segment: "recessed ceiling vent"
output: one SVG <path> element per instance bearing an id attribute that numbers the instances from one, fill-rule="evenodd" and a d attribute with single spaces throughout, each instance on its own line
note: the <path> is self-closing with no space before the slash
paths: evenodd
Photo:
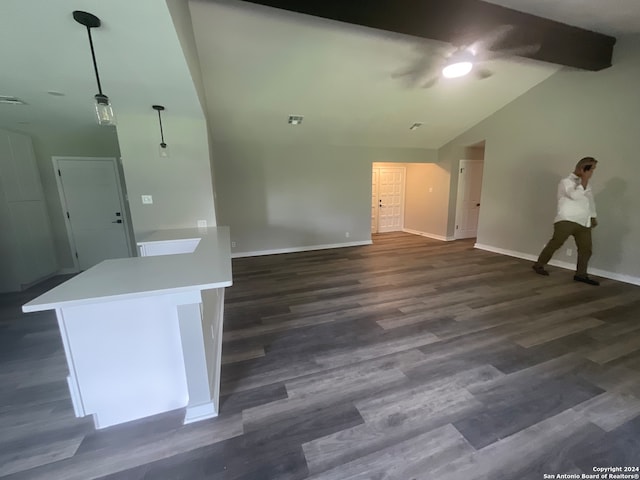
<path id="1" fill-rule="evenodd" d="M 412 125 L 411 125 L 409 129 L 411 130 L 415 130 L 422 126 L 424 124 L 421 122 L 417 122 Z"/>
<path id="2" fill-rule="evenodd" d="M 294 125 L 298 125 L 302 123 L 304 117 L 299 115 L 290 115 L 288 121 L 289 124 Z"/>
<path id="3" fill-rule="evenodd" d="M 26 102 L 16 97 L 12 96 L 10 96 L 0 95 L 0 103 L 5 104 L 22 105 L 26 105 Z"/>

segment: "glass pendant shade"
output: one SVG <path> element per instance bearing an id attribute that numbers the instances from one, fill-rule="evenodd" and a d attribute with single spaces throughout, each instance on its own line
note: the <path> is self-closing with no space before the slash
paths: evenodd
<path id="1" fill-rule="evenodd" d="M 165 143 L 160 143 L 158 149 L 160 158 L 168 158 L 170 157 L 170 153 L 168 145 Z"/>
<path id="2" fill-rule="evenodd" d="M 94 96 L 95 100 L 95 108 L 97 119 L 99 125 L 104 126 L 116 125 L 116 121 L 114 113 L 108 97 L 105 95 L 98 94 Z"/>

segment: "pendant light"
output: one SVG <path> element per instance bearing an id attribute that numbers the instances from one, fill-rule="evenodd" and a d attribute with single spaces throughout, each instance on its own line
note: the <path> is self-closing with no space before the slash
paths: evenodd
<path id="1" fill-rule="evenodd" d="M 98 124 L 108 126 L 116 124 L 115 117 L 108 95 L 103 94 L 97 66 L 91 32 L 91 28 L 101 27 L 101 23 L 100 19 L 94 15 L 90 13 L 82 11 L 73 11 L 73 18 L 79 23 L 87 28 L 87 30 L 96 79 L 99 93 L 94 96 L 95 102 L 95 108 Z"/>
<path id="2" fill-rule="evenodd" d="M 165 110 L 165 107 L 161 105 L 153 105 L 152 108 L 158 112 L 159 125 L 160 129 L 161 138 L 161 142 L 159 145 L 159 156 L 163 158 L 169 158 L 169 152 L 168 147 L 164 140 L 163 128 L 161 116 L 161 112 Z"/>

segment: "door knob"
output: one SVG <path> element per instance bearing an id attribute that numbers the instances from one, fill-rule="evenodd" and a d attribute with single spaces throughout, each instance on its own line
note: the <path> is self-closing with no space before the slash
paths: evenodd
<path id="1" fill-rule="evenodd" d="M 121 224 L 122 222 L 122 220 L 120 219 L 110 222 L 112 223 L 116 223 Z"/>
<path id="2" fill-rule="evenodd" d="M 480 206 L 480 202 L 479 204 L 478 202 L 476 206 Z"/>

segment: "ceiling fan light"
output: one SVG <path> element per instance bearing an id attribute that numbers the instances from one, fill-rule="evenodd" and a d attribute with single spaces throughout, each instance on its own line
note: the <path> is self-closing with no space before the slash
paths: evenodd
<path id="1" fill-rule="evenodd" d="M 115 125 L 116 121 L 114 113 L 108 97 L 103 94 L 98 94 L 94 96 L 95 102 L 95 108 L 97 119 L 99 125 L 106 126 Z"/>
<path id="2" fill-rule="evenodd" d="M 442 75 L 446 78 L 455 78 L 464 76 L 471 72 L 473 66 L 472 62 L 468 61 L 462 61 L 458 62 L 452 63 L 444 67 L 442 71 Z"/>

